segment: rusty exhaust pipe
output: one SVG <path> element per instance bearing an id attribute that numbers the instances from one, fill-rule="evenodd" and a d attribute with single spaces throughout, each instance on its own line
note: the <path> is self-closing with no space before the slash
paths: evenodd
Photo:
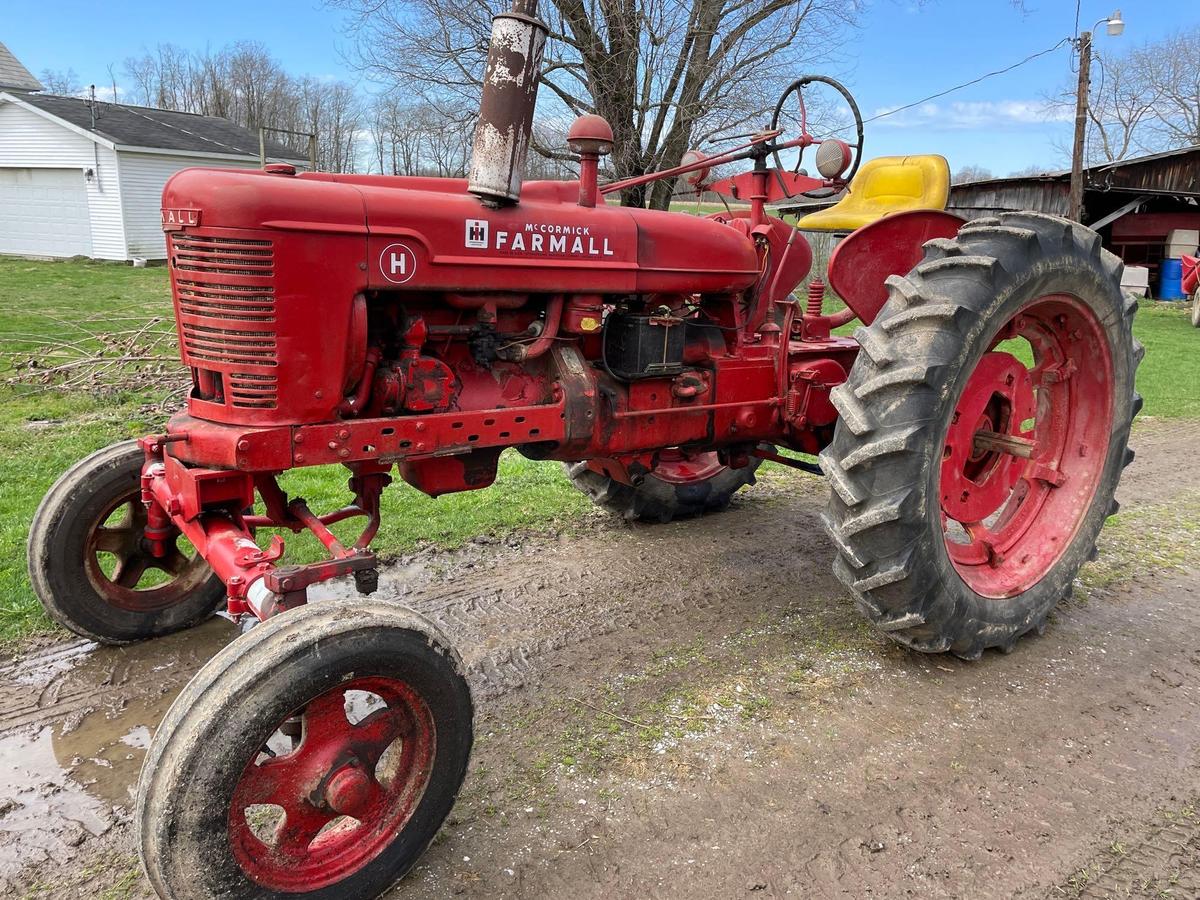
<path id="1" fill-rule="evenodd" d="M 519 201 L 530 138 L 543 48 L 548 30 L 546 25 L 536 18 L 537 0 L 514 0 L 511 9 L 494 17 L 490 46 L 483 81 L 480 113 L 474 136 L 468 190 L 490 207 Z"/>

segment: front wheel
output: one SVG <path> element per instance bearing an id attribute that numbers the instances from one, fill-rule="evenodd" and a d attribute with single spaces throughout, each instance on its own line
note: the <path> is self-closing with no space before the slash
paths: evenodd
<path id="1" fill-rule="evenodd" d="M 34 516 L 28 539 L 29 574 L 33 589 L 49 616 L 76 634 L 104 643 L 119 644 L 167 634 L 192 626 L 211 616 L 224 603 L 226 588 L 201 556 L 174 532 L 168 537 L 166 555 L 156 557 L 150 553 L 144 535 L 148 514 L 141 500 L 141 471 L 146 456 L 136 441 L 125 441 L 97 451 L 66 471 L 47 493 Z"/>
<path id="2" fill-rule="evenodd" d="M 988 646 L 1009 650 L 1022 634 L 1043 628 L 1050 611 L 1068 592 L 1081 565 L 1096 554 L 1096 540 L 1106 517 L 1117 510 L 1113 496 L 1123 468 L 1134 456 L 1127 446 L 1132 418 L 1141 406 L 1133 375 L 1144 351 L 1131 334 L 1136 302 L 1120 291 L 1121 262 L 1101 247 L 1098 234 L 1082 226 L 1038 213 L 1016 213 L 969 223 L 953 238 L 927 242 L 924 260 L 906 277 L 888 279 L 889 300 L 874 323 L 857 333 L 862 349 L 847 382 L 832 394 L 841 419 L 821 462 L 834 490 L 825 522 L 838 550 L 835 571 L 879 630 L 915 649 L 977 658 Z"/>
<path id="3" fill-rule="evenodd" d="M 1192 326 L 1200 329 L 1200 286 L 1192 293 L 1190 318 Z"/>
<path id="4" fill-rule="evenodd" d="M 375 898 L 408 871 L 434 837 L 453 804 L 465 774 L 472 741 L 472 702 L 459 658 L 430 623 L 392 603 L 355 600 L 323 602 L 274 617 L 223 649 L 197 673 L 173 704 L 155 736 L 142 769 L 136 813 L 142 862 L 152 885 L 164 900 L 299 898 Z"/>

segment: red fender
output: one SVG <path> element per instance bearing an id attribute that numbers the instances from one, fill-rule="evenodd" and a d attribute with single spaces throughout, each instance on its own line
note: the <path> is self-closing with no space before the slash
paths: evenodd
<path id="1" fill-rule="evenodd" d="M 864 324 L 871 324 L 887 299 L 885 280 L 889 275 L 905 275 L 921 261 L 923 243 L 935 238 L 953 238 L 965 222 L 961 217 L 939 210 L 914 210 L 890 215 L 856 230 L 841 241 L 831 255 L 828 267 L 828 283 Z"/>

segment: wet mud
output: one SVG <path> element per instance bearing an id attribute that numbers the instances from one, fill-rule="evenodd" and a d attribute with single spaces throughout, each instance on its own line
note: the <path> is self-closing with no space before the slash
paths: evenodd
<path id="1" fill-rule="evenodd" d="M 988 653 L 978 664 L 908 654 L 866 630 L 830 571 L 831 551 L 817 521 L 826 486 L 812 477 L 772 472 L 723 514 L 661 527 L 588 522 L 572 535 L 481 541 L 452 554 L 415 553 L 387 569 L 380 590 L 432 619 L 450 635 L 466 660 L 479 711 L 477 751 L 454 820 L 393 897 L 556 896 L 1200 897 L 1200 737 L 1197 562 L 1185 552 L 1134 560 L 1102 590 L 1080 589 L 1042 638 L 1023 641 L 1011 656 Z M 137 869 L 129 817 L 138 770 L 156 724 L 191 674 L 238 632 L 231 622 L 218 618 L 185 634 L 120 649 L 67 640 L 0 663 L 0 896 L 151 896 Z M 1168 509 L 1196 490 L 1184 465 L 1200 438 L 1200 422 L 1144 424 L 1134 437 L 1138 456 L 1118 494 L 1127 511 Z"/>

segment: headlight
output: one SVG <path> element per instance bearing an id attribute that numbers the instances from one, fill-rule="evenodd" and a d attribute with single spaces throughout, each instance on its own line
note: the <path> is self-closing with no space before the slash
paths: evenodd
<path id="1" fill-rule="evenodd" d="M 836 178 L 845 172 L 851 163 L 851 150 L 848 144 L 840 140 L 834 139 L 826 139 L 818 147 L 816 153 L 816 167 L 819 173 L 826 179 Z"/>

